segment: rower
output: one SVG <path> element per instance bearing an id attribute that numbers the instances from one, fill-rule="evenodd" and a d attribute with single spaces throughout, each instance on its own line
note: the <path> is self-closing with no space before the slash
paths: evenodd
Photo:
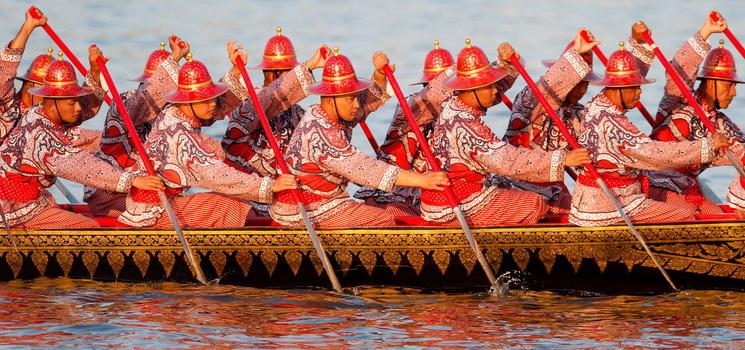
<path id="1" fill-rule="evenodd" d="M 335 48 L 334 55 L 327 60 L 324 68 L 322 81 L 309 87 L 310 92 L 320 96 L 320 104 L 312 105 L 302 118 L 288 145 L 286 155 L 291 172 L 297 175 L 300 183 L 300 197 L 307 209 L 307 213 L 313 224 L 322 227 L 364 227 L 387 226 L 395 224 L 394 216 L 386 210 L 360 203 L 352 199 L 346 191 L 349 181 L 390 192 L 395 186 L 415 186 L 441 192 L 441 186 L 449 183 L 444 172 L 419 174 L 370 157 L 351 145 L 352 130 L 357 123 L 365 118 L 369 112 L 383 104 L 389 97 L 384 91 L 387 81 L 383 69 L 389 62 L 388 57 L 378 50 L 373 57 L 374 73 L 373 82 L 357 77 L 351 62 Z M 278 194 L 269 211 L 273 219 L 283 225 L 294 226 L 304 225 L 297 203 L 290 192 Z"/>
<path id="2" fill-rule="evenodd" d="M 202 128 L 211 125 L 241 105 L 248 97 L 246 89 L 239 82 L 239 70 L 236 66 L 237 57 L 241 57 L 244 63 L 247 56 L 243 48 L 232 41 L 227 43 L 228 55 L 233 66 L 223 78 L 224 83 L 214 83 L 203 63 L 192 59 L 191 53 L 186 54 L 187 62 L 180 69 L 176 88 L 163 97 L 169 103 L 155 120 L 144 146 L 158 174 L 164 178 L 167 186 L 166 193 L 182 227 L 222 228 L 244 226 L 248 218 L 256 215 L 245 199 L 269 204 L 273 199 L 273 193 L 297 187 L 295 179 L 293 175 L 281 175 L 276 178 L 239 171 L 226 164 L 219 142 L 202 133 Z M 119 218 L 119 222 L 134 226 L 172 227 L 171 222 L 157 195 L 152 192 L 134 190 L 127 197 L 126 210 Z M 214 192 L 182 195 L 191 187 L 203 188 Z"/>
<path id="3" fill-rule="evenodd" d="M 432 151 L 439 160 L 443 169 L 448 172 L 454 192 L 469 223 L 478 226 L 525 223 L 534 223 L 545 216 L 547 208 L 544 198 L 534 192 L 483 186 L 487 175 L 492 173 L 529 181 L 563 181 L 563 166 L 575 166 L 587 163 L 590 159 L 585 149 L 569 151 L 561 149 L 548 152 L 516 147 L 499 139 L 485 123 L 484 118 L 487 109 L 499 103 L 504 92 L 511 87 L 518 74 L 508 61 L 515 51 L 508 43 L 501 44 L 498 49 L 500 59 L 495 67 L 490 63 L 485 53 L 467 39 L 465 48 L 457 56 L 457 72 L 445 81 L 445 86 L 456 92 L 443 103 L 442 111 L 435 121 L 432 139 Z M 422 217 L 428 221 L 449 225 L 458 225 L 455 214 L 443 193 L 423 190 L 421 197 Z"/>
<path id="4" fill-rule="evenodd" d="M 104 92 L 97 80 L 101 71 L 95 60 L 104 55 L 93 45 L 89 50 L 90 70 L 86 80 L 87 87 L 79 87 L 73 66 L 61 57 L 49 65 L 43 86 L 28 89 L 28 93 L 43 98 L 41 104 L 29 108 L 0 147 L 0 204 L 10 226 L 18 228 L 90 228 L 99 226 L 94 219 L 64 210 L 55 204 L 53 197 L 47 190 L 60 177 L 109 191 L 126 192 L 133 188 L 156 190 L 163 189 L 163 182 L 157 177 L 141 176 L 115 168 L 91 154 L 76 144 L 81 136 L 79 124 L 95 115 L 103 102 Z"/>
<path id="5" fill-rule="evenodd" d="M 295 128 L 305 111 L 298 103 L 309 95 L 308 86 L 314 82 L 312 70 L 323 67 L 325 59 L 320 50 L 328 50 L 325 46 L 315 52 L 314 56 L 302 63 L 298 62 L 293 44 L 289 38 L 282 33 L 282 29 L 277 26 L 275 35 L 269 39 L 265 46 L 262 62 L 252 69 L 262 69 L 264 78 L 263 87 L 257 90 L 257 94 L 267 116 L 281 150 L 284 151 Z M 263 176 L 277 176 L 278 172 L 275 156 L 260 125 L 252 103 L 246 100 L 230 117 L 227 128 L 222 140 L 222 146 L 225 151 L 226 162 L 238 170 Z M 268 205 L 264 203 L 251 202 L 252 207 L 262 216 L 268 216 Z"/>
<path id="6" fill-rule="evenodd" d="M 598 41 L 586 42 L 580 34 L 587 29 L 581 28 L 577 33 L 575 39 L 568 44 L 559 60 L 546 60 L 542 63 L 549 69 L 537 84 L 543 95 L 555 110 L 575 138 L 579 133 L 579 126 L 587 110 L 584 105 L 579 102 L 586 92 L 590 81 L 595 81 L 601 78 L 592 71 L 593 57 L 592 48 L 598 45 Z M 547 151 L 569 148 L 569 144 L 559 131 L 558 127 L 544 110 L 527 85 L 515 98 L 511 116 L 504 139 L 515 146 Z M 512 180 L 511 185 L 518 189 L 536 192 L 548 200 L 549 214 L 569 214 L 571 202 L 571 194 L 563 182 L 553 182 L 543 183 Z"/>
<path id="7" fill-rule="evenodd" d="M 635 127 L 626 117 L 627 111 L 636 106 L 641 95 L 641 85 L 650 84 L 655 80 L 645 78 L 648 69 L 640 69 L 634 56 L 621 41 L 618 50 L 610 56 L 604 80 L 590 83 L 605 88 L 587 104 L 588 113 L 582 123 L 578 140 L 581 145 L 591 150 L 594 164 L 631 219 L 636 222 L 689 221 L 694 219 L 694 213 L 689 209 L 673 204 L 654 200 L 648 196 L 648 184 L 641 170 L 659 170 L 679 168 L 688 165 L 709 162 L 716 157 L 716 151 L 727 145 L 727 138 L 721 134 L 693 141 L 671 142 L 654 141 Z M 605 226 L 620 222 L 622 217 L 595 181 L 585 169 L 581 169 L 573 195 L 571 211 L 569 221 L 580 226 Z M 642 45 L 641 33 L 647 32 L 646 25 L 640 22 L 632 26 L 632 37 L 636 45 Z"/>
<path id="8" fill-rule="evenodd" d="M 712 50 L 708 40 L 712 33 L 720 33 L 727 29 L 726 21 L 715 22 L 707 15 L 703 26 L 682 45 L 671 62 L 691 90 L 694 86 L 695 78 L 701 81 L 694 93 L 696 100 L 708 114 L 708 117 L 723 135 L 727 136 L 732 146 L 730 150 L 740 157 L 743 157 L 745 137 L 739 129 L 722 111 L 727 108 L 736 94 L 735 85 L 742 82 L 736 73 L 734 56 L 724 47 L 724 42 L 720 40 L 719 47 Z M 730 164 L 725 157 L 719 157 L 712 162 L 692 165 L 662 174 L 650 173 L 650 194 L 655 200 L 666 201 L 702 214 L 715 214 L 722 213 L 722 209 L 715 203 L 703 195 L 697 177 L 706 169 L 712 166 Z M 662 141 L 691 141 L 701 139 L 709 134 L 691 106 L 687 103 L 668 74 L 667 78 L 669 86 L 659 105 L 657 117 L 660 122 L 650 134 L 650 138 Z M 703 61 L 703 66 L 697 78 L 696 74 Z"/>
<path id="9" fill-rule="evenodd" d="M 440 47 L 439 40 L 434 40 L 434 47 L 425 57 L 423 73 L 419 80 L 412 85 L 423 85 L 422 90 L 407 97 L 407 101 L 419 125 L 428 140 L 431 135 L 432 127 L 434 120 L 440 113 L 442 102 L 451 95 L 453 91 L 444 86 L 444 81 L 455 71 L 453 58 L 449 51 Z M 379 159 L 403 169 L 424 172 L 426 167 L 426 163 L 415 136 L 400 106 L 397 106 L 385 139 L 377 155 Z M 369 205 L 373 205 L 384 209 L 392 213 L 396 216 L 420 216 L 419 205 L 419 194 L 418 189 L 410 187 L 397 187 L 391 192 L 369 187 L 362 187 L 354 194 L 355 198 L 362 199 Z"/>
<path id="10" fill-rule="evenodd" d="M 170 36 L 169 41 L 171 53 L 165 49 L 165 42 L 161 42 L 160 49 L 153 51 L 146 62 L 143 74 L 132 80 L 140 84 L 137 89 L 124 92 L 120 94 L 127 112 L 131 117 L 140 139 L 145 140 L 154 120 L 165 106 L 166 102 L 163 95 L 176 87 L 177 75 L 179 67 L 178 63 L 190 50 L 188 43 L 175 36 Z M 128 134 L 123 120 L 116 108 L 110 108 L 106 116 L 100 144 L 95 154 L 115 167 L 127 171 L 141 171 L 137 162 L 139 158 Z M 104 216 L 117 217 L 126 209 L 126 193 L 104 191 L 89 186 L 84 189 L 84 199 L 93 214 L 97 216 Z"/>

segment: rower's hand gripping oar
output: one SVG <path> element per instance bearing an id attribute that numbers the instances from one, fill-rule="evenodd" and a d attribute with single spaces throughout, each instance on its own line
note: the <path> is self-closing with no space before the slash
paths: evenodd
<path id="1" fill-rule="evenodd" d="M 651 251 L 644 239 L 633 224 L 630 218 L 624 210 L 622 205 L 610 189 L 609 189 L 597 170 L 591 163 L 584 166 L 596 180 L 598 184 L 616 209 L 620 214 L 632 233 L 640 243 L 669 284 L 673 290 L 678 290 L 658 259 Z M 570 145 L 573 149 L 581 148 L 569 131 L 561 119 L 552 108 L 520 62 L 515 54 L 509 59 L 513 65 L 518 71 L 541 104 L 567 140 Z"/>
<path id="2" fill-rule="evenodd" d="M 426 158 L 428 164 L 432 170 L 438 172 L 442 170 L 437 161 L 432 153 L 426 140 L 414 117 L 412 112 L 389 65 L 385 65 L 383 68 L 389 83 L 393 89 L 398 100 L 399 104 L 419 143 L 419 146 Z M 491 267 L 488 263 L 472 233 L 470 227 L 450 186 L 446 186 L 444 190 L 446 197 L 462 228 L 465 233 L 470 246 L 476 256 L 479 263 L 487 277 L 493 289 L 498 287 L 497 280 Z"/>
<path id="3" fill-rule="evenodd" d="M 677 86 L 679 91 L 681 92 L 688 103 L 695 111 L 699 119 L 713 136 L 718 133 L 717 129 L 709 119 L 707 114 L 696 100 L 689 88 L 684 82 L 679 74 L 665 57 L 652 38 L 649 31 L 642 34 L 645 40 L 652 47 L 655 54 Z M 734 156 L 729 149 L 725 149 L 726 156 L 730 162 L 735 168 L 740 176 L 740 177 L 745 178 L 745 172 L 741 160 Z"/>
<path id="4" fill-rule="evenodd" d="M 745 48 L 740 42 L 734 35 L 729 28 L 723 30 L 725 35 L 736 48 L 739 53 L 745 58 Z M 710 11 L 710 17 L 713 21 L 717 22 L 724 19 L 719 12 L 715 11 Z"/>
<path id="5" fill-rule="evenodd" d="M 128 133 L 145 167 L 148 174 L 152 176 L 157 176 L 154 168 L 145 150 L 133 123 L 112 79 L 108 70 L 104 59 L 100 57 L 96 61 L 100 68 L 103 76 L 114 97 L 115 104 L 125 124 Z M 185 253 L 186 259 L 194 271 L 198 281 L 205 285 L 214 284 L 217 280 L 208 282 L 199 264 L 196 259 L 187 239 L 179 224 L 178 219 L 167 197 L 163 191 L 157 191 L 159 198 L 171 221 Z"/>
<path id="6" fill-rule="evenodd" d="M 245 82 L 252 103 L 275 156 L 278 165 L 282 174 L 291 174 L 284 158 L 273 134 L 267 117 L 260 103 L 253 85 L 245 68 L 245 63 L 239 55 L 236 59 L 236 64 Z M 292 196 L 296 200 L 306 228 L 308 232 L 315 250 L 330 281 L 334 290 L 341 294 L 342 290 L 341 285 L 316 232 L 297 190 L 291 190 Z"/>
<path id="7" fill-rule="evenodd" d="M 71 62 L 79 71 L 84 77 L 87 75 L 88 71 L 77 57 L 61 39 L 48 23 L 42 26 L 48 35 L 56 44 L 60 49 L 68 58 Z M 35 6 L 31 6 L 28 10 L 32 17 L 36 19 L 40 19 L 43 15 L 40 9 Z M 105 96 L 104 99 L 107 104 L 111 105 L 111 99 L 109 96 Z"/>
<path id="8" fill-rule="evenodd" d="M 653 128 L 657 126 L 658 122 L 651 114 L 642 103 L 643 102 L 639 101 L 636 106 L 645 119 Z M 595 54 L 604 66 L 607 66 L 608 60 L 607 58 L 599 47 L 600 46 L 594 46 L 592 49 L 594 54 Z M 582 30 L 581 35 L 583 39 L 587 42 L 591 42 L 592 40 L 588 31 L 586 30 Z"/>

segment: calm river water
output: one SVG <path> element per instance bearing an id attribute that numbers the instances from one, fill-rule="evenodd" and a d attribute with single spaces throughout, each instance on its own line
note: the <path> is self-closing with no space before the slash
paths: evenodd
<path id="1" fill-rule="evenodd" d="M 657 296 L 575 298 L 544 292 L 518 292 L 502 299 L 481 294 L 434 294 L 413 290 L 362 288 L 360 296 L 340 296 L 324 291 L 300 290 L 265 290 L 222 286 L 205 288 L 191 285 L 161 284 L 135 285 L 54 279 L 0 284 L 0 348 L 52 347 L 57 348 L 168 348 L 343 347 L 446 348 L 450 347 L 601 348 L 653 347 L 670 348 L 745 348 L 745 294 L 733 292 L 695 291 Z M 139 75 L 148 54 L 172 32 L 191 42 L 194 57 L 206 63 L 214 78 L 229 68 L 223 44 L 235 38 L 249 50 L 249 64 L 257 63 L 266 40 L 279 25 L 293 41 L 301 59 L 309 56 L 322 42 L 337 47 L 352 59 L 360 75 L 371 74 L 370 56 L 377 49 L 388 52 L 403 86 L 419 77 L 423 58 L 435 38 L 455 55 L 467 37 L 493 57 L 500 42 L 509 41 L 521 52 L 534 79 L 544 72 L 540 60 L 557 57 L 579 27 L 586 26 L 603 41 L 602 49 L 608 54 L 628 35 L 630 25 L 639 18 L 646 21 L 663 51 L 670 57 L 686 38 L 699 28 L 710 8 L 717 8 L 729 19 L 732 30 L 745 39 L 745 10 L 738 1 L 500 1 L 290 1 L 148 1 L 42 0 L 34 2 L 48 15 L 51 24 L 72 49 L 82 55 L 86 47 L 95 42 L 111 59 L 109 67 L 121 91 L 136 86 L 125 79 Z M 0 5 L 0 40 L 10 40 L 17 30 L 29 1 L 1 0 Z M 645 88 L 641 101 L 654 111 L 662 93 L 664 72 L 657 62 L 649 75 L 659 82 Z M 392 101 L 368 120 L 378 140 L 382 139 L 396 104 Z M 705 180 L 722 196 L 734 172 L 723 167 L 706 171 Z M 31 37 L 21 69 L 52 43 L 41 29 Z M 491 109 L 486 118 L 498 135 L 504 132 L 509 115 L 502 105 Z M 727 112 L 738 124 L 745 113 L 745 101 L 737 97 Z M 650 129 L 636 111 L 629 116 L 644 132 Z M 363 135 L 356 133 L 353 143 L 362 149 L 371 152 Z M 226 124 L 218 123 L 205 132 L 220 138 Z M 84 126 L 91 128 L 102 127 L 104 112 Z M 520 80 L 507 95 L 513 97 L 524 85 Z M 599 91 L 592 87 L 585 99 Z M 70 185 L 79 196 L 80 186 Z M 311 96 L 303 105 L 316 102 Z M 259 73 L 252 76 L 259 83 Z"/>

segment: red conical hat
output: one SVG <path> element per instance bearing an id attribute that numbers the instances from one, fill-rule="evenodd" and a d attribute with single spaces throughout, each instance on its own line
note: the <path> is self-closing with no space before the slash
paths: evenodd
<path id="1" fill-rule="evenodd" d="M 592 68 L 593 66 L 593 59 L 594 57 L 592 51 L 588 51 L 588 52 L 581 54 L 582 57 L 587 64 Z M 588 81 L 598 81 L 602 79 L 601 77 L 592 70 L 591 70 L 583 80 Z M 543 60 L 542 63 L 545 67 L 550 68 L 559 60 L 553 59 Z M 563 52 L 564 53 L 574 46 L 574 41 L 570 41 L 565 48 Z"/>
<path id="2" fill-rule="evenodd" d="M 636 63 L 636 59 L 629 51 L 625 50 L 624 42 L 619 42 L 619 50 L 616 51 L 609 57 L 604 79 L 591 82 L 591 85 L 609 87 L 627 87 L 638 86 L 655 82 L 656 80 L 643 77 Z"/>
<path id="3" fill-rule="evenodd" d="M 358 78 L 350 61 L 346 56 L 339 54 L 339 50 L 336 46 L 333 50 L 334 54 L 332 57 L 328 58 L 324 66 L 322 81 L 315 83 L 309 87 L 309 91 L 314 94 L 324 96 L 335 96 L 356 93 L 365 90 L 370 87 L 372 83 L 370 80 Z"/>
<path id="4" fill-rule="evenodd" d="M 169 57 L 170 53 L 165 49 L 166 43 L 161 41 L 160 45 L 160 49 L 153 51 L 149 57 L 147 61 L 142 75 L 138 77 L 130 80 L 137 82 L 142 82 L 149 78 L 155 71 L 160 64 Z"/>
<path id="5" fill-rule="evenodd" d="M 445 85 L 449 88 L 455 90 L 467 90 L 474 89 L 492 84 L 498 81 L 508 75 L 508 71 L 505 69 L 493 67 L 484 52 L 479 47 L 471 46 L 470 38 L 465 40 L 466 47 L 459 52 L 457 59 L 457 73 L 446 80 Z"/>
<path id="6" fill-rule="evenodd" d="M 262 63 L 252 68 L 253 69 L 270 70 L 288 70 L 294 68 L 298 63 L 296 56 L 295 50 L 292 43 L 288 37 L 282 35 L 282 31 L 281 27 L 277 27 L 275 36 L 269 39 L 265 46 L 265 48 Z"/>
<path id="7" fill-rule="evenodd" d="M 424 63 L 423 75 L 418 82 L 411 84 L 412 85 L 427 83 L 440 73 L 446 70 L 455 63 L 451 54 L 448 50 L 440 48 L 439 44 L 439 40 L 434 40 L 434 48 L 426 55 Z"/>
<path id="8" fill-rule="evenodd" d="M 78 84 L 75 71 L 72 64 L 62 59 L 62 53 L 58 53 L 58 59 L 51 63 L 48 67 L 43 86 L 29 89 L 28 92 L 33 95 L 48 98 L 72 98 L 85 96 L 94 92 L 88 87 L 82 87 Z"/>
<path id="9" fill-rule="evenodd" d="M 734 58 L 730 51 L 724 48 L 724 40 L 719 40 L 719 48 L 716 48 L 710 51 L 706 58 L 700 74 L 696 79 L 710 79 L 730 81 L 737 83 L 743 83 L 743 80 L 737 76 L 736 71 L 735 59 Z"/>
<path id="10" fill-rule="evenodd" d="M 186 55 L 187 62 L 180 68 L 177 88 L 164 96 L 165 100 L 171 103 L 187 103 L 205 101 L 219 96 L 223 94 L 228 90 L 228 85 L 221 83 L 213 83 L 209 73 L 203 63 L 192 59 L 191 52 Z"/>
<path id="11" fill-rule="evenodd" d="M 25 81 L 32 82 L 38 84 L 43 84 L 49 66 L 54 60 L 52 56 L 53 48 L 48 48 L 47 54 L 43 54 L 36 57 L 32 62 L 27 71 L 24 75 L 15 77 L 18 79 Z"/>

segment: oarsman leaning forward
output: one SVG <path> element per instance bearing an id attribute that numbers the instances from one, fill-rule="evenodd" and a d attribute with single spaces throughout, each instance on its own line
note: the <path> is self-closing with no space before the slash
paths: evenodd
<path id="1" fill-rule="evenodd" d="M 626 113 L 638 103 L 641 93 L 641 85 L 655 82 L 645 78 L 638 66 L 634 57 L 620 42 L 620 49 L 610 56 L 604 80 L 591 83 L 605 88 L 587 104 L 587 111 L 578 140 L 581 145 L 590 149 L 596 167 L 610 189 L 618 199 L 626 212 L 634 222 L 689 221 L 694 219 L 693 212 L 686 208 L 650 199 L 647 195 L 648 183 L 640 173 L 641 170 L 658 170 L 675 168 L 696 163 L 709 162 L 716 157 L 715 151 L 727 145 L 727 138 L 720 134 L 695 141 L 675 142 L 654 141 L 637 129 L 627 118 Z M 585 169 L 580 169 L 578 179 L 573 195 L 570 222 L 582 226 L 598 226 L 615 224 L 623 220 L 607 196 Z"/>
<path id="2" fill-rule="evenodd" d="M 707 40 L 712 33 L 722 33 L 727 27 L 726 21 L 715 22 L 707 15 L 704 25 L 682 45 L 671 62 L 688 86 L 692 89 L 700 64 L 705 61 L 698 78 L 700 82 L 694 94 L 697 101 L 706 112 L 708 117 L 722 134 L 730 139 L 731 149 L 737 156 L 742 156 L 745 137 L 740 130 L 722 111 L 727 108 L 736 94 L 735 85 L 742 82 L 736 74 L 734 57 L 727 49 L 723 48 L 723 42 L 706 56 L 710 46 Z M 697 177 L 710 166 L 728 164 L 726 157 L 719 157 L 713 163 L 694 164 L 678 170 L 678 174 L 670 172 L 660 174 L 650 173 L 651 195 L 654 199 L 676 204 L 688 208 L 693 211 L 710 214 L 723 212 L 718 205 L 703 195 Z M 664 141 L 692 141 L 707 137 L 708 131 L 668 74 L 666 92 L 661 101 L 658 112 L 658 119 L 663 119 L 650 135 L 652 139 Z"/>
<path id="3" fill-rule="evenodd" d="M 569 43 L 558 60 L 547 60 L 543 63 L 550 68 L 537 84 L 543 95 L 555 110 L 574 137 L 580 133 L 579 127 L 586 111 L 585 106 L 579 102 L 586 92 L 589 82 L 601 79 L 592 70 L 593 59 L 592 48 L 599 44 L 595 41 L 587 43 L 582 37 L 583 28 L 578 31 L 574 40 Z M 510 120 L 504 139 L 513 145 L 538 150 L 551 151 L 559 149 L 568 149 L 568 142 L 560 132 L 558 127 L 544 110 L 529 87 L 525 87 L 515 98 Z M 536 183 L 516 180 L 511 183 L 516 188 L 539 193 L 547 199 L 550 214 L 568 214 L 571 206 L 571 195 L 563 182 Z"/>
<path id="4" fill-rule="evenodd" d="M 29 93 L 44 98 L 40 104 L 30 108 L 21 118 L 0 148 L 0 204 L 11 226 L 22 228 L 85 228 L 98 227 L 96 221 L 89 217 L 63 210 L 55 204 L 53 197 L 47 190 L 60 177 L 91 186 L 96 186 L 107 191 L 126 192 L 133 187 L 154 190 L 163 188 L 163 182 L 157 177 L 141 176 L 115 168 L 75 144 L 80 137 L 79 123 L 95 115 L 103 100 L 104 93 L 95 77 L 99 76 L 100 70 L 95 60 L 103 56 L 96 47 L 90 47 L 90 71 L 85 80 L 89 87 L 82 87 L 78 85 L 73 66 L 60 58 L 49 66 L 43 86 L 29 89 Z"/>
<path id="5" fill-rule="evenodd" d="M 302 64 L 298 62 L 292 43 L 287 36 L 282 35 L 281 28 L 277 28 L 276 35 L 269 39 L 265 47 L 262 64 L 252 68 L 262 69 L 264 77 L 263 87 L 256 90 L 257 94 L 281 150 L 284 151 L 294 130 L 305 111 L 298 103 L 309 95 L 308 87 L 315 81 L 311 70 L 322 67 L 326 62 L 319 49 L 315 52 L 314 56 Z M 276 176 L 278 172 L 274 153 L 269 144 L 251 101 L 245 101 L 231 116 L 222 143 L 227 163 L 239 170 L 264 176 Z M 254 202 L 250 203 L 259 214 L 268 217 L 268 204 Z"/>
<path id="6" fill-rule="evenodd" d="M 202 133 L 202 127 L 210 125 L 236 108 L 247 98 L 247 91 L 239 81 L 239 72 L 236 61 L 239 56 L 246 62 L 246 55 L 241 47 L 229 42 L 227 46 L 229 58 L 233 66 L 223 79 L 227 84 L 213 82 L 205 66 L 200 62 L 191 59 L 191 54 L 186 55 L 188 61 L 180 68 L 177 88 L 164 97 L 170 104 L 163 110 L 154 123 L 144 146 L 156 171 L 165 181 L 167 187 L 166 192 L 182 227 L 204 227 L 209 228 L 242 227 L 252 213 L 251 206 L 241 199 L 270 203 L 274 192 L 297 187 L 293 175 L 282 175 L 275 179 L 237 170 L 224 163 L 224 154 L 219 142 Z M 157 195 L 153 192 L 134 190 L 127 198 L 126 211 L 119 217 L 119 221 L 134 226 L 168 227 L 172 225 Z M 214 192 L 182 195 L 190 187 L 204 188 Z"/>
<path id="7" fill-rule="evenodd" d="M 545 216 L 547 208 L 544 198 L 536 193 L 495 187 L 484 187 L 485 178 L 492 173 L 529 181 L 562 181 L 565 166 L 576 166 L 590 161 L 586 150 L 557 150 L 549 152 L 516 147 L 499 139 L 484 122 L 486 109 L 499 103 L 502 95 L 514 82 L 517 75 L 514 69 L 507 61 L 515 52 L 509 44 L 504 43 L 499 46 L 500 61 L 497 68 L 492 67 L 484 52 L 466 40 L 466 47 L 459 54 L 457 60 L 457 73 L 449 78 L 444 84 L 457 92 L 444 102 L 441 113 L 435 122 L 432 139 L 433 151 L 444 170 L 448 172 L 453 190 L 468 221 L 472 224 L 481 226 L 520 223 L 534 223 Z M 422 216 L 425 220 L 451 225 L 457 225 L 455 215 L 443 193 L 423 190 L 421 197 Z"/>
<path id="8" fill-rule="evenodd" d="M 395 224 L 393 214 L 383 209 L 359 203 L 351 198 L 346 190 L 349 181 L 390 192 L 395 186 L 416 186 L 437 190 L 448 183 L 445 173 L 415 173 L 367 156 L 351 144 L 351 129 L 367 115 L 368 111 L 362 109 L 365 105 L 380 106 L 390 97 L 383 90 L 387 82 L 383 68 L 388 62 L 388 58 L 381 52 L 376 52 L 373 58 L 374 69 L 373 82 L 357 78 L 352 63 L 335 49 L 335 55 L 327 60 L 323 73 L 323 80 L 310 87 L 311 92 L 321 96 L 321 103 L 310 107 L 301 120 L 294 133 L 287 148 L 288 165 L 293 173 L 297 175 L 301 190 L 301 198 L 313 223 L 320 227 L 364 227 L 387 226 Z M 270 208 L 271 217 L 282 225 L 301 226 L 303 222 L 297 203 L 288 191 L 277 195 L 275 201 Z M 367 100 L 378 100 L 373 103 Z"/>
<path id="9" fill-rule="evenodd" d="M 432 126 L 436 117 L 440 114 L 442 103 L 446 98 L 452 95 L 452 90 L 444 86 L 444 81 L 455 71 L 453 67 L 454 61 L 449 51 L 440 47 L 439 41 L 435 40 L 433 49 L 426 54 L 422 77 L 412 85 L 423 84 L 423 89 L 407 97 L 407 101 L 419 126 L 428 141 L 431 136 Z M 385 138 L 377 155 L 378 159 L 385 161 L 402 169 L 422 172 L 426 171 L 426 163 L 418 144 L 417 140 L 400 106 L 397 106 L 394 116 Z M 419 206 L 419 189 L 411 187 L 397 187 L 391 192 L 369 187 L 363 187 L 355 193 L 354 197 L 363 200 L 368 204 L 380 207 L 390 212 L 396 216 L 416 216 L 420 215 Z"/>
<path id="10" fill-rule="evenodd" d="M 161 42 L 161 48 L 152 52 L 147 61 L 143 74 L 133 80 L 140 83 L 137 89 L 123 92 L 120 96 L 141 140 L 145 140 L 154 120 L 166 105 L 164 95 L 175 88 L 178 77 L 178 61 L 189 52 L 189 44 L 175 36 L 170 36 L 169 41 L 172 52 L 165 51 L 165 42 Z M 96 153 L 97 156 L 117 168 L 127 171 L 141 171 L 138 163 L 139 157 L 127 131 L 124 121 L 116 107 L 109 109 L 104 124 L 100 145 Z M 94 187 L 86 186 L 84 193 L 84 199 L 94 215 L 117 217 L 126 209 L 126 193 L 121 193 L 101 190 Z"/>

